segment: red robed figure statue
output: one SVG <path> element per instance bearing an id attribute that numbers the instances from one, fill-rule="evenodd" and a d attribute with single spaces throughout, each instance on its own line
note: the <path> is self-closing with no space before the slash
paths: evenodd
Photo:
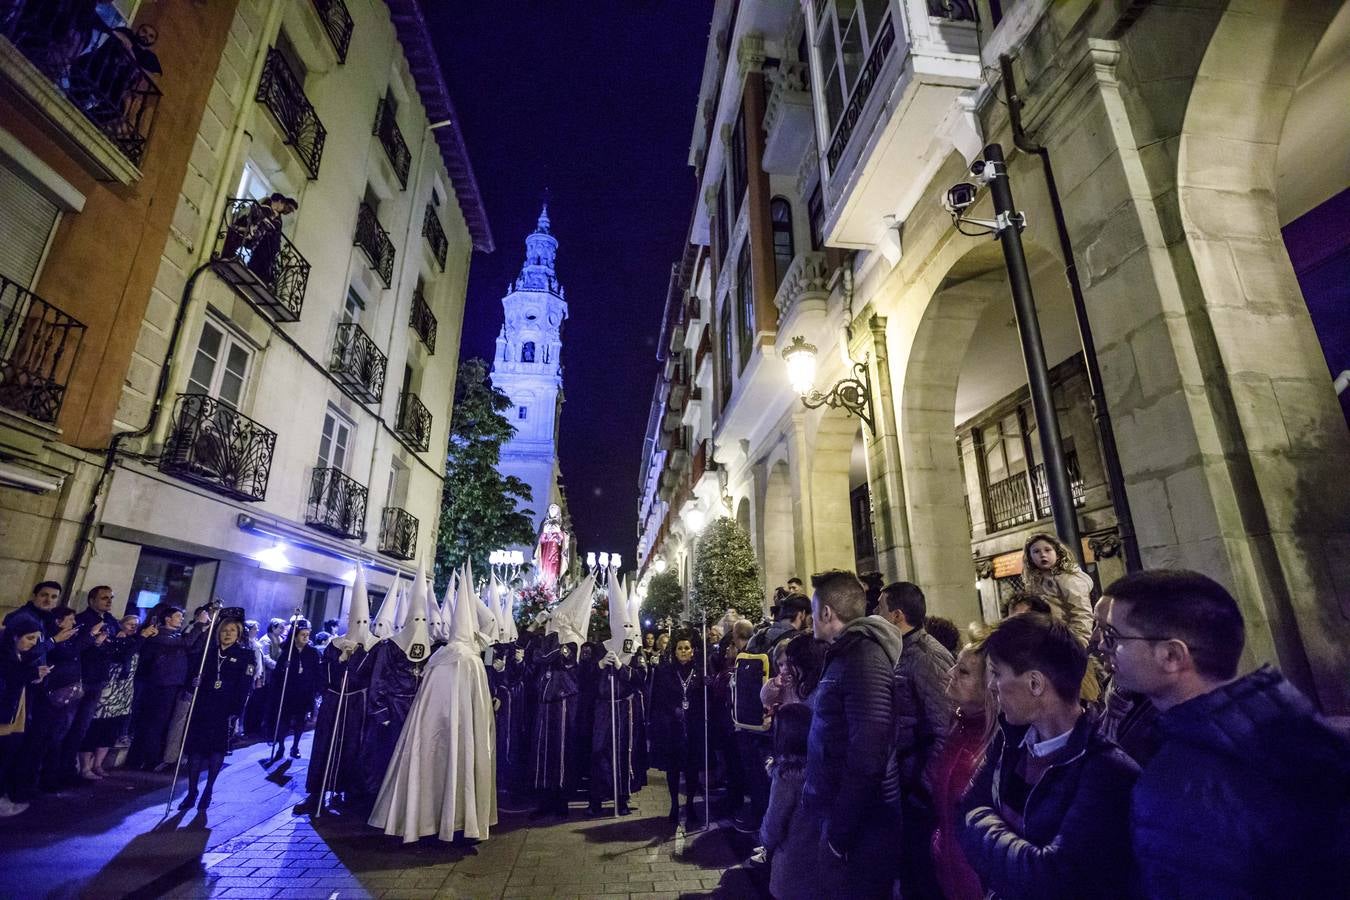
<path id="1" fill-rule="evenodd" d="M 549 504 L 548 514 L 541 527 L 534 554 L 538 583 L 552 591 L 556 590 L 563 568 L 569 545 L 569 537 L 563 527 L 559 504 Z"/>

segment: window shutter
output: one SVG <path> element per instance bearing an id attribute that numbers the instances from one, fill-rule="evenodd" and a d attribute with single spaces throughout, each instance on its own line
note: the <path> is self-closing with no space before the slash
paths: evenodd
<path id="1" fill-rule="evenodd" d="M 56 222 L 59 210 L 55 204 L 31 185 L 6 163 L 0 161 L 0 236 L 0 274 L 26 288 L 31 287 L 35 280 L 43 253 Z"/>

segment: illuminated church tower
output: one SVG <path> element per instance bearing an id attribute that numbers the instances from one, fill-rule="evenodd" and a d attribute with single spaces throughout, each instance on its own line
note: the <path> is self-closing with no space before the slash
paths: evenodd
<path id="1" fill-rule="evenodd" d="M 500 468 L 503 475 L 515 475 L 530 486 L 533 499 L 528 503 L 536 533 L 552 502 L 566 508 L 560 486 L 558 459 L 558 428 L 562 402 L 561 327 L 569 312 L 563 289 L 556 276 L 555 262 L 558 243 L 551 233 L 546 203 L 539 217 L 535 231 L 526 238 L 526 261 L 502 301 L 505 321 L 497 339 L 491 381 L 511 399 L 512 407 L 505 413 L 518 431 L 502 448 Z"/>

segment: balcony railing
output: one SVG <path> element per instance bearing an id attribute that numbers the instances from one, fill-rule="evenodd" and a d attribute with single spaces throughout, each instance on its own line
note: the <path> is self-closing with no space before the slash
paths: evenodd
<path id="1" fill-rule="evenodd" d="M 338 468 L 317 468 L 313 471 L 305 519 L 307 525 L 340 537 L 360 539 L 364 538 L 364 529 L 368 490 Z"/>
<path id="2" fill-rule="evenodd" d="M 345 62 L 354 26 L 353 21 L 343 0 L 311 0 L 333 45 L 340 64 Z"/>
<path id="3" fill-rule="evenodd" d="M 319 119 L 316 112 L 304 93 L 303 87 L 280 52 L 274 47 L 269 49 L 255 99 L 264 105 L 272 114 L 285 136 L 285 143 L 292 146 L 312 179 L 317 179 L 326 137 L 326 130 Z"/>
<path id="4" fill-rule="evenodd" d="M 827 300 L 829 293 L 829 280 L 832 273 L 824 253 L 817 251 L 799 252 L 788 268 L 775 296 L 775 304 L 779 311 L 779 322 L 783 321 L 795 306 L 805 299 L 812 298 Z"/>
<path id="5" fill-rule="evenodd" d="M 431 414 L 415 394 L 409 392 L 400 394 L 395 432 L 404 439 L 416 450 L 423 452 L 429 450 L 432 419 Z"/>
<path id="6" fill-rule="evenodd" d="M 434 355 L 437 333 L 437 320 L 425 299 L 423 289 L 419 286 L 413 293 L 411 314 L 409 324 L 427 348 L 428 353 Z"/>
<path id="7" fill-rule="evenodd" d="M 83 324 L 38 296 L 0 276 L 0 351 L 0 406 L 45 423 L 55 423 L 63 401 L 67 383 L 86 328 Z"/>
<path id="8" fill-rule="evenodd" d="M 339 325 L 336 334 L 330 368 L 335 379 L 345 386 L 362 401 L 369 403 L 379 403 L 383 395 L 387 366 L 387 358 L 378 348 L 373 340 L 355 323 L 348 322 Z"/>
<path id="9" fill-rule="evenodd" d="M 354 243 L 364 251 L 372 268 L 381 279 L 386 288 L 391 286 L 395 251 L 390 236 L 381 226 L 374 210 L 367 204 L 363 202 L 359 207 Z"/>
<path id="10" fill-rule="evenodd" d="M 406 190 L 411 159 L 410 152 L 397 124 L 395 113 L 386 100 L 382 99 L 378 103 L 373 132 L 381 143 L 399 181 L 401 187 Z"/>
<path id="11" fill-rule="evenodd" d="M 382 514 L 378 550 L 382 554 L 401 560 L 410 560 L 416 557 L 416 545 L 419 520 L 405 510 L 397 507 L 385 507 Z"/>
<path id="12" fill-rule="evenodd" d="M 427 240 L 442 272 L 444 271 L 448 250 L 448 241 L 444 231 L 435 207 L 428 202 L 424 216 L 423 235 Z"/>
<path id="13" fill-rule="evenodd" d="M 827 161 L 830 172 L 833 173 L 841 156 L 844 152 L 895 41 L 893 17 L 888 15 L 863 68 L 859 74 L 848 103 L 831 139 L 827 154 Z"/>
<path id="14" fill-rule="evenodd" d="M 1030 473 L 1021 472 L 989 485 L 987 503 L 989 532 L 998 531 L 1052 516 L 1049 500 L 1049 492 L 1043 465 L 1036 465 Z M 1076 452 L 1070 452 L 1065 455 L 1074 506 L 1082 506 L 1086 500 Z"/>
<path id="15" fill-rule="evenodd" d="M 161 72 L 158 59 L 150 48 L 154 42 L 153 30 L 110 29 L 94 11 L 92 3 L 56 2 L 52 0 L 12 0 L 0 3 L 0 32 L 76 106 L 133 164 L 140 165 L 162 93 L 150 76 Z"/>
<path id="16" fill-rule="evenodd" d="M 260 501 L 265 498 L 277 434 L 240 413 L 229 404 L 204 394 L 181 394 L 176 402 L 169 435 L 159 461 L 160 470 L 228 496 L 245 501 Z"/>
<path id="17" fill-rule="evenodd" d="M 216 241 L 213 263 L 214 270 L 243 297 L 279 322 L 299 321 L 311 265 L 281 231 L 281 217 L 260 201 L 244 198 L 228 200 Z"/>

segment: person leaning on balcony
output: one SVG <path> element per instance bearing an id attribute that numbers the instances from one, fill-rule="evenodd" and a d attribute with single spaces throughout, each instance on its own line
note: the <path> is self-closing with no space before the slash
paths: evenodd
<path id="1" fill-rule="evenodd" d="M 237 214 L 228 227 L 221 259 L 239 259 L 265 284 L 273 284 L 276 264 L 281 250 L 282 218 L 298 209 L 298 201 L 279 192 L 275 192 L 264 200 L 248 204 Z"/>
<path id="2" fill-rule="evenodd" d="M 1092 578 L 1080 569 L 1072 551 L 1054 536 L 1046 533 L 1037 533 L 1028 538 L 1024 546 L 1022 577 L 1025 591 L 1041 595 L 1050 601 L 1056 615 L 1064 621 L 1086 647 L 1092 632 L 1093 626 L 1091 591 L 1093 586 Z"/>

